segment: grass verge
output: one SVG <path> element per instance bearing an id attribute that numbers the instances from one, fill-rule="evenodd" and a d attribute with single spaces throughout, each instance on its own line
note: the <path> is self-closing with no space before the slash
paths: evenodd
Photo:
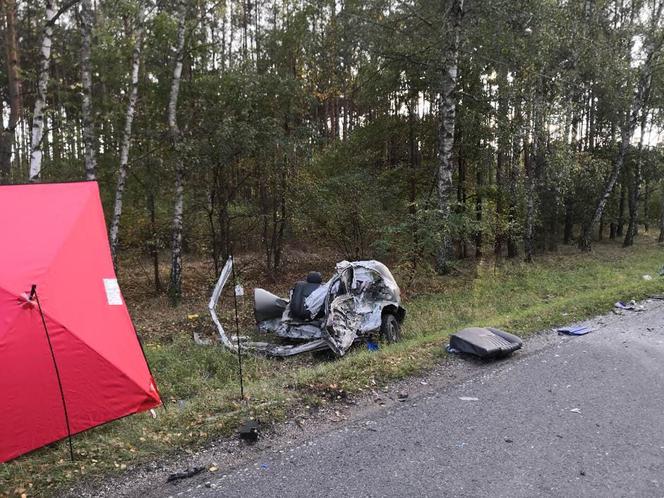
<path id="1" fill-rule="evenodd" d="M 245 360 L 246 391 L 251 399 L 247 407 L 239 402 L 236 378 L 236 358 L 219 347 L 196 347 L 187 334 L 178 335 L 171 343 L 147 343 L 146 351 L 168 410 L 159 410 L 157 418 L 142 414 L 120 420 L 76 436 L 74 440 L 76 463 L 69 462 L 65 443 L 57 443 L 0 466 L 0 496 L 50 494 L 83 478 L 123 471 L 128 467 L 178 451 L 187 451 L 214 438 L 232 434 L 242 417 L 255 416 L 266 422 L 278 422 L 297 406 L 330 403 L 338 396 L 354 393 L 426 370 L 445 358 L 442 345 L 453 331 L 468 325 L 490 325 L 507 329 L 524 336 L 557 324 L 567 323 L 609 310 L 615 300 L 639 299 L 664 290 L 664 277 L 658 277 L 657 272 L 664 262 L 664 250 L 645 237 L 636 247 L 626 249 L 610 244 L 597 245 L 592 255 L 571 251 L 543 257 L 534 265 L 517 262 L 478 261 L 462 268 L 458 276 L 442 278 L 421 274 L 414 279 L 413 290 L 430 289 L 414 296 L 405 305 L 408 310 L 403 341 L 374 352 L 358 347 L 343 358 L 331 360 L 310 356 L 282 361 L 249 356 Z M 644 273 L 654 277 L 648 281 L 643 279 Z"/>

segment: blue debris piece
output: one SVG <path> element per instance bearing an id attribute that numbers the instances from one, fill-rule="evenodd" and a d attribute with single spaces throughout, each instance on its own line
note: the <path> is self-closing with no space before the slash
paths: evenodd
<path id="1" fill-rule="evenodd" d="M 370 351 L 374 352 L 379 350 L 379 344 L 375 342 L 371 341 L 368 341 L 367 344 L 367 349 Z"/>
<path id="2" fill-rule="evenodd" d="M 558 333 L 562 334 L 579 336 L 580 335 L 584 335 L 594 330 L 589 327 L 585 326 L 577 326 L 575 327 L 568 327 L 560 328 L 556 329 Z"/>

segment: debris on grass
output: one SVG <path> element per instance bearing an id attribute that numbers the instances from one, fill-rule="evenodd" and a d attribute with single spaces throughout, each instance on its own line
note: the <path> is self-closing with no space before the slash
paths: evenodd
<path id="1" fill-rule="evenodd" d="M 373 341 L 367 341 L 367 349 L 370 351 L 375 352 L 379 350 L 379 344 Z"/>

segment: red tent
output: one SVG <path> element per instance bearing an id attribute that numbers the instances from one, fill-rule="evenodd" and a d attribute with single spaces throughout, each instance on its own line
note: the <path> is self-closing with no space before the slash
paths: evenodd
<path id="1" fill-rule="evenodd" d="M 117 283 L 110 253 L 98 187 L 95 182 L 0 186 L 0 463 L 44 445 L 109 421 L 158 406 L 161 401 Z"/>

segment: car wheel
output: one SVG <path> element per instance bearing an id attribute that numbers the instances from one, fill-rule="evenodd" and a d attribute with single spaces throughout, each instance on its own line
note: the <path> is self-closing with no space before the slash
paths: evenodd
<path id="1" fill-rule="evenodd" d="M 380 331 L 381 338 L 388 343 L 392 343 L 397 342 L 401 339 L 401 334 L 400 325 L 394 314 L 387 313 L 382 316 L 381 328 Z"/>

